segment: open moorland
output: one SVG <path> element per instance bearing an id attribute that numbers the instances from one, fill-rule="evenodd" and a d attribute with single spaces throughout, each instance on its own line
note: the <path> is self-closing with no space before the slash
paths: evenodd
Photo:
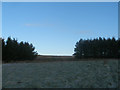
<path id="1" fill-rule="evenodd" d="M 13 60 L 10 60 L 10 62 L 3 62 L 5 61 L 1 62 L 4 64 L 9 63 L 36 63 L 49 62 L 58 62 L 71 61 L 104 61 L 106 64 L 107 61 L 114 60 L 118 60 L 116 59 L 108 58 L 110 59 L 106 58 L 108 59 L 102 58 L 96 58 L 98 59 L 90 58 L 86 58 L 78 59 L 73 56 L 58 56 L 44 55 L 37 55 L 37 57 L 33 60 L 15 60 L 17 61 Z"/>
<path id="2" fill-rule="evenodd" d="M 39 56 L 35 59 L 37 60 L 27 61 L 23 61 L 15 62 L 5 63 L 2 65 L 3 73 L 3 80 L 2 82 L 3 88 L 117 88 L 118 86 L 118 73 L 120 72 L 118 69 L 118 60 L 116 59 L 74 59 L 74 57 L 68 56 Z"/>

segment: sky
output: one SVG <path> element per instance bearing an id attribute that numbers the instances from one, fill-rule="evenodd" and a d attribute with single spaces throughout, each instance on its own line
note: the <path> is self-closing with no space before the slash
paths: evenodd
<path id="1" fill-rule="evenodd" d="M 99 37 L 106 37 L 104 38 L 113 37 L 118 38 L 118 3 L 116 2 L 30 2 L 3 2 L 2 5 L 2 37 L 5 39 L 10 36 L 14 38 L 18 39 L 19 43 L 21 41 L 26 41 L 33 44 L 33 46 L 35 46 L 37 52 L 41 55 L 64 55 L 68 56 L 73 55 L 76 42 L 80 40 L 81 38 L 84 39 L 91 39 Z"/>

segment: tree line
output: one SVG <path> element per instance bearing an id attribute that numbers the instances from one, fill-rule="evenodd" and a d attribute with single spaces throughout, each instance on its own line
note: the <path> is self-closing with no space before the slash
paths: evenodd
<path id="1" fill-rule="evenodd" d="M 76 44 L 74 50 L 75 53 L 73 55 L 77 58 L 120 58 L 120 39 L 116 40 L 113 36 L 113 38 L 107 38 L 107 39 L 99 37 L 99 38 L 92 39 L 88 39 L 86 40 L 80 39 Z"/>
<path id="2" fill-rule="evenodd" d="M 37 55 L 37 51 L 36 53 L 35 48 L 32 44 L 30 44 L 27 42 L 20 41 L 22 42 L 19 43 L 14 37 L 13 39 L 10 37 L 8 37 L 6 41 L 3 39 L 2 40 L 2 60 L 5 62 L 13 61 L 20 60 L 30 60 L 34 59 Z"/>
<path id="3" fill-rule="evenodd" d="M 120 58 L 120 39 L 116 40 L 113 36 L 113 38 L 107 38 L 107 39 L 99 37 L 100 38 L 90 39 L 86 39 L 88 40 L 82 39 L 80 39 L 76 44 L 74 49 L 74 53 L 73 55 L 77 58 Z M 19 42 L 14 38 L 8 37 L 6 41 L 4 39 L 0 39 L 2 40 L 2 60 L 5 62 L 13 61 L 24 60 L 32 60 L 37 57 L 38 54 L 37 53 L 35 50 L 35 47 L 31 44 L 27 42 L 22 42 L 24 41 Z"/>

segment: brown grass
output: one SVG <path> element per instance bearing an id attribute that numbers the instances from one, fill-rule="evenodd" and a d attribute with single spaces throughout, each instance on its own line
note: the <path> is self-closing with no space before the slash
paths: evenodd
<path id="1" fill-rule="evenodd" d="M 116 59 L 96 59 L 92 58 L 84 59 L 77 59 L 72 56 L 49 56 L 43 55 L 45 56 L 38 55 L 36 59 L 32 60 L 16 61 L 9 62 L 12 63 L 35 63 L 48 62 L 57 62 L 70 61 L 97 61 L 95 60 L 100 61 L 100 60 L 104 61 L 104 65 L 106 65 L 109 60 L 118 60 Z"/>

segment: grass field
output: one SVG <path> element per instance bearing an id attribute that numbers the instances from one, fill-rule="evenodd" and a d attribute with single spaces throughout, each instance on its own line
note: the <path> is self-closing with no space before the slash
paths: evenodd
<path id="1" fill-rule="evenodd" d="M 63 61 L 55 62 L 44 62 L 32 63 L 34 62 L 25 63 L 21 62 L 17 63 L 11 63 L 3 64 L 2 68 L 3 70 L 3 80 L 2 82 L 3 88 L 114 88 L 118 87 L 118 60 L 111 59 L 106 61 L 102 60 L 92 60 L 88 61 L 90 60 L 83 61 L 85 60 L 77 61 L 67 61 L 61 62 Z"/>

